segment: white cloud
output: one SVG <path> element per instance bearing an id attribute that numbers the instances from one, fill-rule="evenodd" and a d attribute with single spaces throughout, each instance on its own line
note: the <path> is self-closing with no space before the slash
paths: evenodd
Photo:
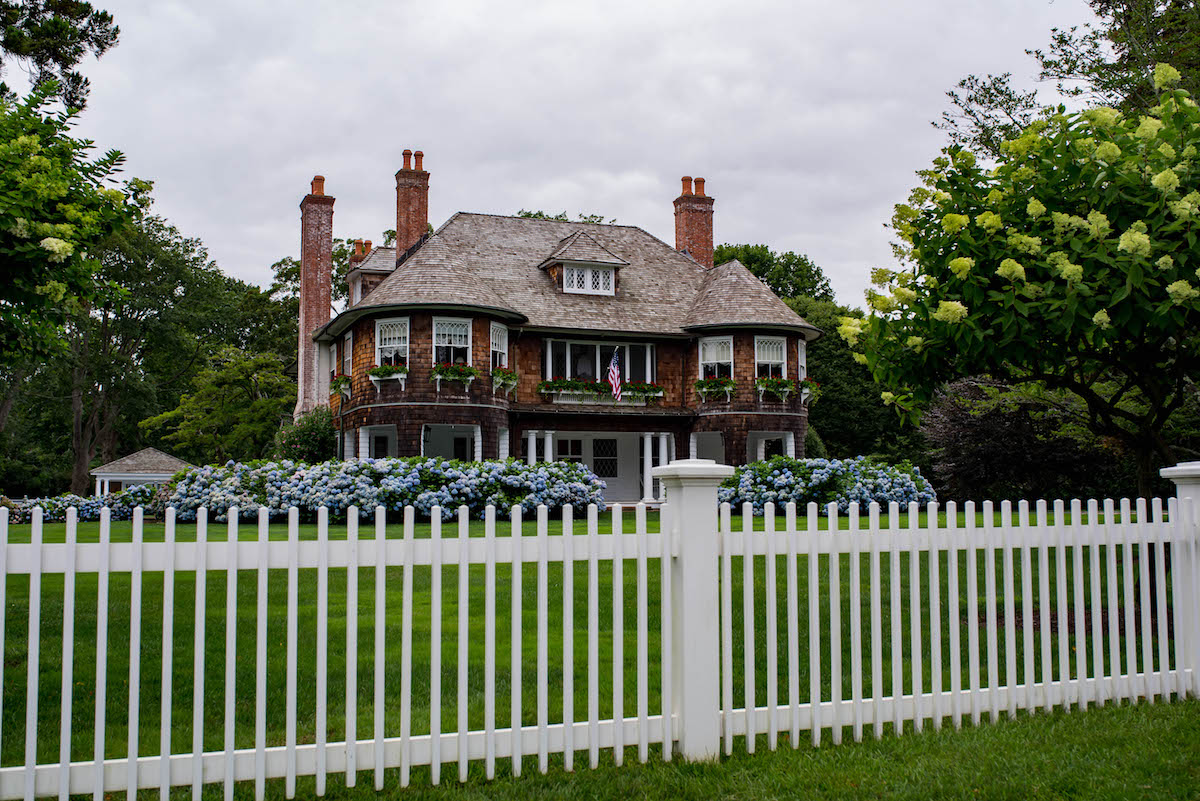
<path id="1" fill-rule="evenodd" d="M 375 238 L 394 225 L 393 175 L 404 147 L 424 149 L 431 178 L 431 222 L 438 225 L 456 210 L 512 213 L 521 207 L 601 213 L 673 240 L 672 201 L 681 174 L 704 175 L 716 200 L 716 241 L 757 242 L 806 253 L 827 271 L 842 302 L 860 303 L 871 267 L 891 261 L 885 222 L 944 141 L 929 124 L 946 107 L 944 92 L 967 73 L 1013 71 L 1020 84 L 1031 85 L 1033 66 L 1022 50 L 1045 44 L 1050 29 L 1091 18 L 1083 1 L 989 3 L 938 0 L 922 3 L 713 2 L 331 3 L 302 0 L 284 3 L 104 2 L 122 28 L 121 44 L 88 70 L 94 90 L 80 130 L 104 148 L 119 147 L 128 155 L 127 173 L 155 180 L 159 210 L 189 235 L 201 237 L 223 270 L 265 284 L 273 261 L 298 250 L 298 204 L 313 173 L 324 174 L 336 205 L 335 234 Z"/>

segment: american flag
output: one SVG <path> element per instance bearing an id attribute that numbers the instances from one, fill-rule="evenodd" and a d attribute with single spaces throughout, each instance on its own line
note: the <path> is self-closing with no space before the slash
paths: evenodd
<path id="1" fill-rule="evenodd" d="M 621 400 L 621 376 L 618 356 L 619 350 L 614 349 L 613 355 L 608 368 L 607 379 L 612 388 L 612 393 L 615 400 Z"/>

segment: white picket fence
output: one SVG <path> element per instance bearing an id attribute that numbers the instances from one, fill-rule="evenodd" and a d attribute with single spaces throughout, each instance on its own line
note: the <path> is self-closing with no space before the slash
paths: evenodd
<path id="1" fill-rule="evenodd" d="M 211 539 L 203 510 L 194 526 L 177 525 L 169 512 L 162 542 L 146 542 L 140 511 L 132 523 L 132 542 L 114 542 L 106 515 L 96 543 L 81 543 L 73 514 L 62 543 L 45 543 L 40 513 L 34 515 L 28 544 L 11 542 L 7 512 L 0 509 L 0 601 L 27 598 L 27 628 L 0 614 L 0 645 L 25 657 L 24 688 L 0 661 L 0 703 L 24 700 L 23 758 L 12 758 L 15 726 L 0 726 L 0 799 L 103 793 L 189 786 L 197 799 L 204 785 L 221 783 L 228 799 L 236 782 L 252 781 L 261 800 L 267 779 L 284 779 L 287 798 L 295 797 L 298 777 L 314 777 L 318 796 L 333 772 L 353 786 L 360 771 L 407 786 L 417 765 L 437 784 L 446 763 L 465 781 L 474 762 L 491 779 L 500 761 L 515 776 L 529 756 L 544 773 L 553 757 L 570 771 L 580 750 L 594 768 L 605 750 L 619 766 L 630 747 L 644 763 L 654 745 L 663 758 L 706 759 L 759 744 L 830 740 L 911 730 L 1031 710 L 1200 694 L 1200 577 L 1196 520 L 1188 502 L 1055 504 L 982 504 L 982 526 L 968 503 L 962 528 L 955 504 L 929 505 L 924 527 L 914 503 L 902 527 L 899 507 L 848 511 L 766 507 L 763 531 L 746 508 L 736 531 L 727 505 L 716 506 L 716 486 L 729 469 L 693 460 L 658 468 L 671 502 L 661 508 L 661 533 L 648 531 L 645 506 L 632 510 L 634 533 L 602 534 L 594 506 L 577 522 L 565 507 L 560 533 L 551 534 L 548 511 L 538 509 L 533 536 L 523 536 L 519 508 L 506 526 L 489 508 L 481 536 L 471 537 L 465 508 L 446 526 L 434 515 L 429 537 L 416 538 L 413 509 L 404 513 L 401 537 L 388 537 L 384 510 L 375 510 L 373 538 L 361 537 L 354 513 L 345 524 L 345 539 L 333 539 L 322 509 L 315 540 L 301 540 L 296 510 L 276 540 L 264 514 L 255 525 L 228 521 L 224 540 Z M 194 581 L 190 727 L 173 692 L 176 681 L 176 587 L 183 577 L 226 576 L 225 615 L 209 622 L 207 581 Z M 144 579 L 161 576 L 159 667 L 157 749 L 146 749 L 142 731 Z M 330 576 L 345 585 L 344 720 L 330 720 L 330 666 Z M 111 626 L 128 623 L 128 719 L 106 721 Z M 268 703 L 269 631 L 285 630 L 283 725 Z M 215 623 L 225 630 L 221 699 L 205 695 L 206 646 Z M 74 697 L 84 683 L 94 688 L 91 754 L 80 752 Z M 301 585 L 315 572 L 315 639 L 300 639 Z M 57 734 L 37 705 L 51 682 L 61 684 Z M 61 644 L 61 670 L 42 671 L 43 634 Z M 238 571 L 250 571 L 257 579 L 252 612 L 238 597 Z M 372 656 L 359 660 L 360 615 L 374 623 Z M 443 572 L 457 580 L 454 618 L 443 614 Z M 94 673 L 76 675 L 76 644 L 94 650 Z M 237 715 L 238 700 L 253 699 L 253 745 Z M 76 615 L 95 611 L 95 637 L 76 639 Z M 254 622 L 254 651 L 239 646 L 236 620 Z M 533 591 L 534 653 L 527 653 L 525 597 Z M 452 694 L 443 692 L 443 651 L 456 655 Z M 128 610 L 111 603 L 113 579 L 129 584 Z M 508 615 L 497 609 L 498 566 L 508 579 Z M 535 699 L 523 698 L 523 662 L 536 671 Z M 286 588 L 285 620 L 273 618 L 267 603 Z M 61 630 L 42 614 L 47 601 L 62 604 Z M 43 577 L 62 575 L 62 595 L 43 592 Z M 374 579 L 374 599 L 360 600 L 360 573 Z M 300 677 L 312 674 L 315 698 L 299 699 Z M 613 508 L 611 531 L 622 532 L 629 510 Z M 298 720 L 300 700 L 313 702 L 313 725 Z M 114 757 L 110 727 L 125 734 L 125 750 Z M 171 747 L 180 727 L 192 738 L 190 751 Z M 253 665 L 253 688 L 239 681 L 238 666 Z M 371 733 L 362 737 L 359 709 L 370 709 Z M 97 584 L 81 598 L 75 584 L 84 575 Z M 213 748 L 211 730 L 215 714 L 223 747 Z M 576 633 L 586 640 L 586 659 L 576 658 Z M 413 632 L 428 634 L 428 657 L 416 643 Z M 577 682 L 586 688 L 585 708 L 577 709 Z M 46 754 L 51 739 L 58 739 L 57 762 Z M 483 644 L 472 639 L 472 623 L 481 623 Z M 399 604 L 388 600 L 398 581 Z"/>

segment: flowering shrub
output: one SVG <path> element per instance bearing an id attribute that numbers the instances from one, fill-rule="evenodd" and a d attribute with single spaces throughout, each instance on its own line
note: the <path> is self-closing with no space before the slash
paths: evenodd
<path id="1" fill-rule="evenodd" d="M 10 521 L 16 523 L 30 523 L 32 509 L 40 506 L 43 510 L 43 522 L 65 522 L 68 507 L 76 507 L 79 521 L 99 521 L 102 507 L 108 506 L 112 520 L 127 520 L 132 518 L 134 508 L 141 505 L 148 516 L 159 516 L 163 510 L 163 486 L 145 484 L 133 486 L 121 491 L 102 496 L 83 497 L 72 494 L 66 494 L 56 497 L 10 500 Z"/>
<path id="2" fill-rule="evenodd" d="M 755 514 L 761 514 L 766 503 L 773 502 L 778 507 L 793 501 L 800 507 L 814 501 L 822 507 L 836 501 L 841 512 L 847 512 L 850 503 L 856 501 L 864 508 L 873 501 L 885 506 L 894 501 L 904 506 L 913 501 L 926 503 L 937 499 L 930 483 L 909 463 L 890 465 L 864 457 L 849 459 L 795 459 L 784 456 L 777 456 L 767 461 L 751 463 L 737 468 L 733 476 L 724 482 L 718 492 L 719 502 L 728 502 L 738 508 L 745 502 L 752 503 Z"/>
<path id="3" fill-rule="evenodd" d="M 441 363 L 435 365 L 431 370 L 430 375 L 431 379 L 437 379 L 451 381 L 460 381 L 464 383 L 468 383 L 479 375 L 478 369 L 474 367 L 461 364 Z"/>
<path id="4" fill-rule="evenodd" d="M 566 462 L 527 464 L 513 460 L 466 463 L 436 458 L 411 458 L 332 462 L 310 465 L 291 461 L 238 463 L 192 469 L 179 478 L 167 503 L 177 508 L 181 520 L 194 520 L 196 509 L 205 505 L 218 520 L 224 520 L 228 509 L 236 505 L 244 518 L 256 517 L 258 507 L 265 507 L 275 516 L 295 505 L 305 516 L 315 516 L 318 507 L 327 506 L 333 516 L 342 515 L 350 505 L 358 506 L 361 516 L 368 517 L 379 504 L 394 512 L 412 504 L 420 515 L 428 517 L 434 505 L 442 507 L 442 519 L 452 519 L 460 505 L 467 505 L 475 516 L 482 517 L 487 504 L 503 511 L 517 504 L 528 512 L 543 504 L 553 509 L 569 503 L 580 509 L 593 502 L 603 508 L 602 491 L 606 485 L 582 464 Z"/>
<path id="5" fill-rule="evenodd" d="M 328 406 L 321 405 L 302 415 L 293 423 L 283 427 L 276 433 L 274 455 L 278 458 L 284 458 L 300 462 L 319 462 L 334 458 L 337 445 L 337 432 L 333 425 L 332 413 Z"/>

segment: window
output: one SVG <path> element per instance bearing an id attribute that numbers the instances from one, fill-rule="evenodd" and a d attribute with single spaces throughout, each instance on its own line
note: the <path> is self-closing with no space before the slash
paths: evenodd
<path id="1" fill-rule="evenodd" d="M 806 342 L 804 339 L 800 339 L 798 346 L 797 378 L 802 380 L 807 377 Z"/>
<path id="2" fill-rule="evenodd" d="M 700 377 L 704 379 L 722 377 L 733 378 L 733 350 L 732 337 L 710 337 L 701 339 L 699 345 Z"/>
<path id="3" fill-rule="evenodd" d="M 381 320 L 376 323 L 376 334 L 375 365 L 380 366 L 408 366 L 409 322 L 407 318 L 401 319 Z"/>
<path id="4" fill-rule="evenodd" d="M 328 354 L 329 374 L 330 380 L 334 379 L 337 374 L 337 367 L 338 363 L 337 358 L 337 342 L 335 341 L 328 344 Z"/>
<path id="5" fill-rule="evenodd" d="M 361 276 L 356 276 L 351 282 L 350 291 L 350 299 L 351 305 L 358 303 L 361 299 L 362 280 Z"/>
<path id="6" fill-rule="evenodd" d="M 582 439 L 557 439 L 556 446 L 557 460 L 581 463 L 583 461 L 582 456 Z"/>
<path id="7" fill-rule="evenodd" d="M 781 337 L 755 337 L 756 378 L 786 378 L 786 340 Z"/>
<path id="8" fill-rule="evenodd" d="M 592 441 L 593 472 L 600 478 L 618 478 L 618 452 L 616 439 L 596 439 Z"/>
<path id="9" fill-rule="evenodd" d="M 603 267 L 565 266 L 564 271 L 563 284 L 564 292 L 582 294 L 613 295 L 615 280 L 613 267 Z"/>
<path id="10" fill-rule="evenodd" d="M 434 318 L 434 332 L 433 343 L 435 364 L 458 364 L 471 365 L 470 347 L 471 343 L 470 321 L 465 319 L 441 318 Z"/>
<path id="11" fill-rule="evenodd" d="M 568 378 L 584 380 L 604 380 L 607 376 L 607 370 L 615 350 L 623 379 L 627 381 L 655 382 L 655 360 L 654 345 L 645 343 L 631 344 L 605 344 L 593 342 L 572 342 L 561 340 L 547 340 L 544 367 L 544 376 L 547 380 L 555 378 Z"/>
<path id="12" fill-rule="evenodd" d="M 352 332 L 347 332 L 343 340 L 342 351 L 342 374 L 349 376 L 352 375 L 353 345 L 353 337 Z"/>
<path id="13" fill-rule="evenodd" d="M 508 328 L 498 323 L 491 323 L 491 365 L 492 369 L 508 367 Z"/>

